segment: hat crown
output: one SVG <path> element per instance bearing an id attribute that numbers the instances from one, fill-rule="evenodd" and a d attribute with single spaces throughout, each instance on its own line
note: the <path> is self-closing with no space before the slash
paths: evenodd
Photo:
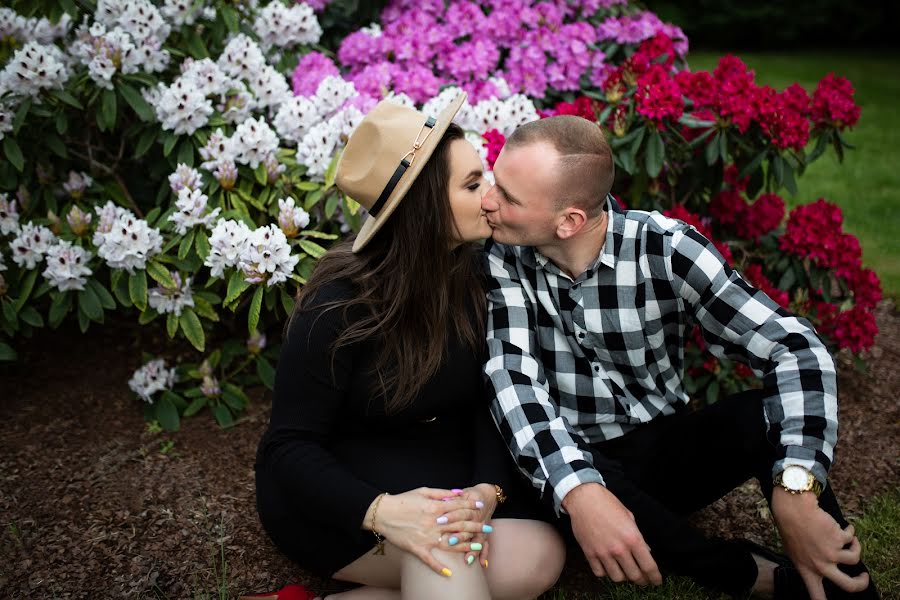
<path id="1" fill-rule="evenodd" d="M 371 209 L 387 185 L 401 161 L 412 151 L 427 117 L 419 111 L 387 101 L 382 101 L 368 113 L 351 135 L 336 168 L 335 184 L 345 193 L 367 209 Z"/>

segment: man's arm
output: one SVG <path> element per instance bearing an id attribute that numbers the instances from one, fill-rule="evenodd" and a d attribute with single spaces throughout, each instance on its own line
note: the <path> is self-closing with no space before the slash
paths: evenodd
<path id="1" fill-rule="evenodd" d="M 773 474 L 783 471 L 786 466 L 796 465 L 809 469 L 824 486 L 832 459 L 837 433 L 836 375 L 834 361 L 809 323 L 793 315 L 743 280 L 724 260 L 711 243 L 694 229 L 686 227 L 671 236 L 668 272 L 677 295 L 684 301 L 686 310 L 694 315 L 712 354 L 745 362 L 763 379 L 765 413 L 772 440 L 778 442 L 778 457 L 773 467 Z M 812 600 L 826 600 L 821 579 L 828 578 L 846 591 L 860 591 L 868 585 L 868 574 L 851 578 L 838 570 L 838 564 L 856 564 L 860 558 L 860 547 L 851 527 L 843 530 L 834 519 L 820 508 L 813 493 L 791 494 L 777 485 L 772 498 L 773 515 L 782 535 L 785 548 L 804 580 Z"/>
<path id="2" fill-rule="evenodd" d="M 595 575 L 609 577 L 615 581 L 629 580 L 641 585 L 662 583 L 661 574 L 630 512 L 603 484 L 603 478 L 594 466 L 592 454 L 584 441 L 572 431 L 568 421 L 560 417 L 558 407 L 550 400 L 548 383 L 540 360 L 536 329 L 534 299 L 529 297 L 518 275 L 515 255 L 493 243 L 486 254 L 489 280 L 487 337 L 489 356 L 485 370 L 494 399 L 492 406 L 493 415 L 520 468 L 544 494 L 546 483 L 552 487 L 554 505 L 558 513 L 564 511 L 570 515 L 573 531 Z"/>

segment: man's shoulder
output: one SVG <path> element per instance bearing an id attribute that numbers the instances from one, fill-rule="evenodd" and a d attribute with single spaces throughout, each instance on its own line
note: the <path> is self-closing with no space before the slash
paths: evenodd
<path id="1" fill-rule="evenodd" d="M 656 211 L 627 210 L 623 214 L 623 234 L 627 237 L 669 236 L 690 229 L 690 225 L 676 219 L 668 217 Z"/>

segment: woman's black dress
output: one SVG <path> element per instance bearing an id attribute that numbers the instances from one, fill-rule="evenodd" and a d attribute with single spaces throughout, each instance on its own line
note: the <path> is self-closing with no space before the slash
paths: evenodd
<path id="1" fill-rule="evenodd" d="M 361 528 L 366 511 L 378 493 L 396 494 L 423 486 L 443 488 L 463 488 L 479 483 L 498 483 L 506 489 L 520 489 L 509 452 L 491 418 L 482 377 L 482 357 L 454 338 L 449 341 L 447 360 L 408 408 L 386 416 L 383 396 L 379 395 L 371 369 L 378 346 L 372 341 L 342 347 L 331 357 L 330 347 L 346 326 L 342 309 L 312 310 L 299 315 L 292 323 L 280 353 L 270 425 L 259 446 L 256 464 L 257 506 L 262 524 L 277 547 L 298 564 L 328 576 L 357 559 L 374 546 L 373 533 Z M 536 505 L 524 499 L 533 493 L 511 494 L 511 501 L 498 508 L 495 517 L 534 517 Z M 348 281 L 325 285 L 317 294 L 315 306 L 351 297 L 356 291 Z M 360 318 L 361 312 L 351 309 L 346 319 Z"/>

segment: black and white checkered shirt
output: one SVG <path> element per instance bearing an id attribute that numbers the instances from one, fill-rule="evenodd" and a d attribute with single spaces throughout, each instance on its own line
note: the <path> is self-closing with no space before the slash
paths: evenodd
<path id="1" fill-rule="evenodd" d="M 713 355 L 744 362 L 763 380 L 766 416 L 772 439 L 780 440 L 780 453 L 773 474 L 790 464 L 804 466 L 824 483 L 832 459 L 837 430 L 836 375 L 833 360 L 807 320 L 797 318 L 739 277 L 707 239 L 688 225 L 655 212 L 623 211 L 610 197 L 607 233 L 601 255 L 574 281 L 534 248 L 488 243 L 485 253 L 489 275 L 486 376 L 494 394 L 493 415 L 520 468 L 544 494 L 549 483 L 557 512 L 566 493 L 581 483 L 604 482 L 586 445 L 616 438 L 659 416 L 671 414 L 689 399 L 683 388 L 685 341 L 697 322 Z"/>

